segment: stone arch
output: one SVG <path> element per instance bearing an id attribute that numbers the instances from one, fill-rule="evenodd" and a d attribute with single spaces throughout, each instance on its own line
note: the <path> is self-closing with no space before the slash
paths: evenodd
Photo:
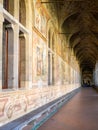
<path id="1" fill-rule="evenodd" d="M 14 41 L 14 33 L 12 24 L 11 24 L 6 20 L 4 20 L 3 27 L 3 42 L 2 51 L 3 49 L 2 54 L 2 85 L 3 89 L 5 89 L 9 88 L 9 89 L 13 88 L 13 83 L 14 77 L 13 79 L 14 75 L 13 67 L 14 57 L 14 43 L 13 45 Z"/>

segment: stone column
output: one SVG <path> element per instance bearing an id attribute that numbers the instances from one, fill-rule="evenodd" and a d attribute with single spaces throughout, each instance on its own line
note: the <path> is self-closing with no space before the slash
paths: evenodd
<path id="1" fill-rule="evenodd" d="M 3 10 L 2 6 L 0 4 L 0 91 L 2 88 L 2 43 L 4 42 L 2 42 L 3 28 L 3 22 L 4 20 L 2 12 Z"/>
<path id="2" fill-rule="evenodd" d="M 50 85 L 50 52 L 48 50 L 48 85 Z"/>
<path id="3" fill-rule="evenodd" d="M 8 24 L 7 26 L 6 24 L 6 27 L 8 31 L 8 88 L 11 89 L 13 88 L 14 72 L 13 68 L 13 64 L 14 56 L 13 58 L 14 54 L 14 34 L 12 24 Z"/>
<path id="4" fill-rule="evenodd" d="M 54 85 L 54 54 L 52 54 L 52 85 Z"/>
<path id="5" fill-rule="evenodd" d="M 32 53 L 32 32 L 30 32 L 30 36 L 28 33 L 26 36 L 26 79 L 25 83 L 27 84 L 25 84 L 26 86 L 24 87 L 28 88 L 32 88 L 32 60 L 33 62 Z"/>
<path id="6" fill-rule="evenodd" d="M 48 84 L 51 85 L 52 83 L 52 53 L 50 52 L 48 52 Z"/>
<path id="7" fill-rule="evenodd" d="M 53 68 L 54 69 L 53 72 L 54 73 L 53 76 L 53 85 L 55 85 L 56 81 L 56 54 L 53 54 L 54 65 Z"/>
<path id="8" fill-rule="evenodd" d="M 95 70 L 95 75 L 94 76 L 95 80 L 95 84 L 98 88 L 98 61 L 96 61 Z"/>
<path id="9" fill-rule="evenodd" d="M 14 43 L 13 48 L 13 86 L 16 90 L 19 86 L 18 87 L 19 84 L 19 80 L 18 82 L 19 78 L 18 80 L 19 72 L 19 66 L 18 68 L 19 64 L 19 26 L 17 25 L 13 25 L 14 37 L 13 42 L 14 40 L 13 45 Z"/>

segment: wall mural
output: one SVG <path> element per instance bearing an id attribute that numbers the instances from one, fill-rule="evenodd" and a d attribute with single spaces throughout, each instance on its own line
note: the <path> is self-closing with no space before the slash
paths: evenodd
<path id="1" fill-rule="evenodd" d="M 65 64 L 62 60 L 61 67 L 62 65 L 62 84 L 65 84 Z"/>
<path id="2" fill-rule="evenodd" d="M 47 63 L 46 65 L 47 55 L 46 44 L 43 44 L 43 48 L 42 57 L 42 64 L 43 62 L 42 67 L 42 75 L 46 75 L 47 71 Z"/>
<path id="3" fill-rule="evenodd" d="M 37 1 L 39 0 L 34 0 L 34 4 L 35 14 L 35 26 L 38 30 L 39 31 L 45 36 L 46 36 L 46 24 L 47 20 L 45 12 L 45 10 L 43 11 L 41 7 L 39 2 Z"/>
<path id="4" fill-rule="evenodd" d="M 36 50 L 37 60 L 37 64 L 36 62 L 37 66 L 37 74 L 38 76 L 41 75 L 42 71 L 41 73 L 42 69 L 42 62 L 41 51 L 40 47 L 37 47 Z"/>
<path id="5" fill-rule="evenodd" d="M 28 113 L 29 112 L 38 108 L 45 104 L 50 102 L 54 100 L 60 96 L 62 96 L 66 94 L 66 93 L 70 91 L 70 86 L 67 85 L 68 90 L 66 92 L 66 88 L 67 87 L 63 86 L 58 89 L 58 86 L 52 86 L 48 88 L 44 88 L 40 89 L 42 90 L 40 93 L 40 90 L 37 86 L 36 89 L 28 90 L 30 89 L 22 91 L 21 90 L 14 92 L 13 91 L 6 93 L 6 97 L 4 93 L 0 94 L 0 126 L 2 126 L 4 124 L 16 119 L 17 118 L 23 115 Z M 79 84 L 74 86 L 73 87 L 73 91 L 77 86 L 78 88 Z"/>
<path id="6" fill-rule="evenodd" d="M 40 75 L 44 76 L 42 75 L 45 75 L 46 71 L 46 61 L 45 63 L 46 59 L 46 46 L 44 44 L 46 43 L 42 43 L 40 46 L 39 48 L 39 46 L 37 47 L 36 48 L 37 53 L 36 51 L 37 60 L 37 64 L 36 62 L 37 66 L 37 73 L 38 77 Z"/>
<path id="7" fill-rule="evenodd" d="M 46 44 L 43 39 L 40 39 L 42 38 L 38 36 L 36 32 L 34 32 L 33 35 L 34 35 L 33 44 L 33 62 L 34 60 L 33 65 L 33 81 L 36 82 L 40 79 L 38 78 L 40 78 L 45 81 L 47 78 L 47 61 L 46 63 L 47 57 L 47 53 Z"/>

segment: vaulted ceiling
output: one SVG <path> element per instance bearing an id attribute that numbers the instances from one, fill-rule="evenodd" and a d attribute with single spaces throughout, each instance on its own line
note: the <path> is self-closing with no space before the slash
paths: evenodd
<path id="1" fill-rule="evenodd" d="M 54 12 L 55 15 L 58 20 L 59 24 L 60 29 L 61 27 L 62 33 L 63 35 L 64 33 L 66 38 L 68 42 L 68 43 L 73 49 L 77 58 L 78 58 L 82 70 L 93 70 L 94 67 L 97 59 L 98 59 L 98 0 L 48 0 L 49 3 L 48 4 L 51 8 L 52 13 Z"/>

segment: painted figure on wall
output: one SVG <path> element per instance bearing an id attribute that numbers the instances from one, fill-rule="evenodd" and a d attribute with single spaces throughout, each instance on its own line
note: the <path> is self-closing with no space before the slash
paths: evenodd
<path id="1" fill-rule="evenodd" d="M 41 54 L 41 50 L 38 46 L 37 49 L 37 74 L 38 76 L 41 75 L 42 67 L 42 61 Z"/>
<path id="2" fill-rule="evenodd" d="M 46 63 L 47 59 L 47 47 L 45 41 L 38 36 L 37 37 L 37 33 L 33 32 L 34 39 L 33 40 L 33 58 L 34 64 L 32 65 L 34 69 L 33 70 L 33 81 L 36 82 L 41 76 L 42 80 L 46 81 L 47 79 L 47 61 Z"/>
<path id="3" fill-rule="evenodd" d="M 35 13 L 35 26 L 38 30 L 39 31 L 45 36 L 46 36 L 46 25 L 47 19 L 46 18 L 45 11 L 44 13 L 41 7 L 40 8 L 40 4 L 41 3 L 37 2 L 37 0 L 34 1 Z"/>

